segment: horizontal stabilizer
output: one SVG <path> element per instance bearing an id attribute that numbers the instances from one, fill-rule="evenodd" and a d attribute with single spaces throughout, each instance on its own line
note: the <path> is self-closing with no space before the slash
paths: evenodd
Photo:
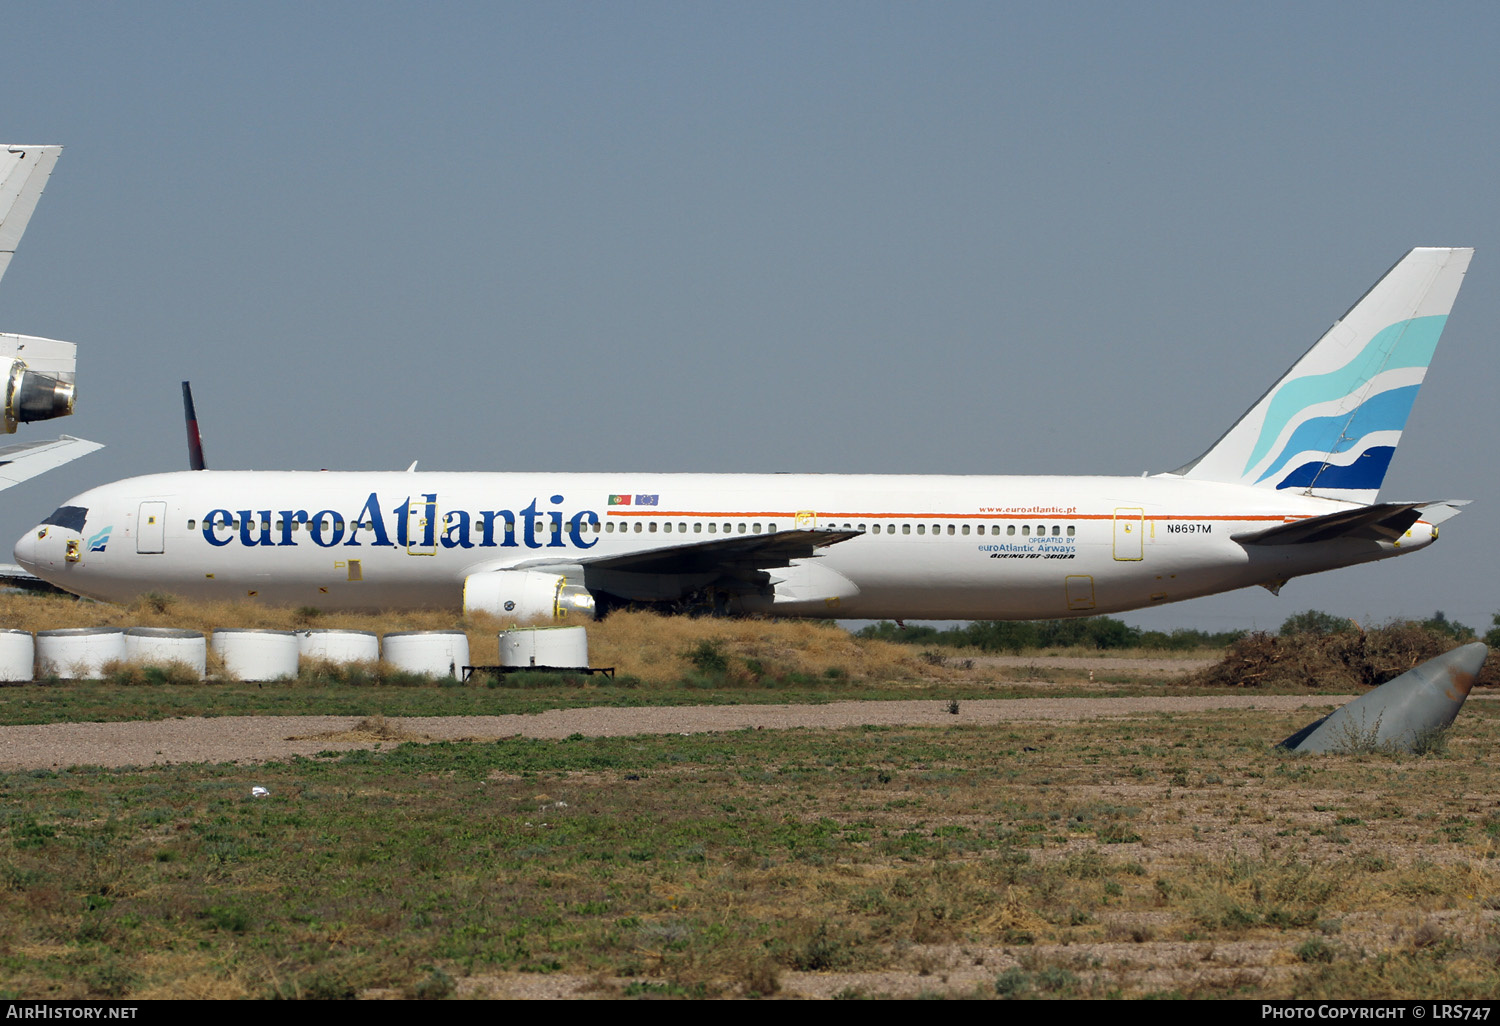
<path id="1" fill-rule="evenodd" d="M 1443 521 L 1457 514 L 1459 502 L 1430 502 L 1426 503 L 1384 503 L 1348 509 L 1333 513 L 1299 520 L 1256 531 L 1233 535 L 1233 540 L 1248 545 L 1283 545 L 1317 543 L 1339 538 L 1360 538 L 1372 540 L 1397 540 L 1419 520 L 1425 518 L 1431 523 L 1440 522 L 1431 515 L 1424 516 L 1430 506 Z"/>
<path id="2" fill-rule="evenodd" d="M 1422 519 L 1434 525 L 1441 524 L 1463 512 L 1462 507 L 1467 506 L 1473 500 L 1445 500 L 1423 504 L 1422 509 Z"/>

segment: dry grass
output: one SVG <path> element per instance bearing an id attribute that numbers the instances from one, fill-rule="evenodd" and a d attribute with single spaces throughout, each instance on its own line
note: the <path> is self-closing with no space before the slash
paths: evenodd
<path id="1" fill-rule="evenodd" d="M 452 611 L 408 611 L 371 614 L 322 612 L 244 602 L 191 602 L 171 596 L 147 594 L 126 605 L 105 604 L 62 596 L 39 596 L 0 594 L 0 628 L 36 631 L 56 629 L 106 626 L 127 627 L 171 627 L 210 632 L 216 628 L 280 629 L 287 630 L 318 628 L 394 631 L 402 630 L 451 629 L 464 626 Z"/>
<path id="2" fill-rule="evenodd" d="M 649 613 L 616 613 L 590 628 L 590 656 L 595 664 L 617 666 L 619 672 L 652 679 L 685 677 L 704 669 L 691 658 L 706 643 L 723 657 L 727 676 L 747 681 L 764 673 L 800 675 L 809 678 L 846 677 L 859 680 L 900 680 L 922 677 L 949 678 L 955 671 L 927 664 L 912 647 L 858 639 L 831 623 L 812 621 L 786 621 L 665 617 Z"/>
<path id="3" fill-rule="evenodd" d="M 1481 702 L 1446 755 L 1293 757 L 1271 748 L 1304 714 L 1239 711 L 994 728 L 910 727 L 404 745 L 243 768 L 229 765 L 4 774 L 0 791 L 0 945 L 7 961 L 0 996 L 56 999 L 270 997 L 740 996 L 1177 997 L 1484 999 L 1500 986 L 1500 814 L 1494 809 L 1500 717 Z M 400 737 L 373 716 L 359 729 L 386 742 Z M 268 787 L 270 798 L 248 798 L 250 782 Z"/>
<path id="4" fill-rule="evenodd" d="M 666 617 L 646 612 L 620 612 L 588 626 L 590 664 L 615 667 L 619 674 L 657 680 L 686 678 L 703 670 L 690 656 L 706 644 L 726 661 L 722 675 L 730 686 L 764 677 L 839 678 L 856 680 L 961 679 L 963 672 L 951 666 L 929 664 L 915 648 L 878 641 L 857 639 L 831 622 Z M 480 613 L 464 617 L 449 611 L 391 611 L 379 613 L 325 613 L 245 602 L 193 603 L 162 595 L 146 595 L 127 605 L 111 605 L 56 596 L 0 595 L 0 627 L 33 631 L 85 627 L 173 627 L 210 633 L 217 628 L 364 630 L 377 632 L 463 629 L 468 635 L 472 665 L 495 665 L 499 663 L 497 632 L 525 624 Z"/>

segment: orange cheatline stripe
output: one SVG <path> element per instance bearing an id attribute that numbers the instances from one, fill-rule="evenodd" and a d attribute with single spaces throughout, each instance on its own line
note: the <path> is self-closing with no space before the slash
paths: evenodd
<path id="1" fill-rule="evenodd" d="M 1029 522 L 1040 519 L 1048 521 L 1138 519 L 1134 517 L 1117 518 L 1114 514 L 1057 514 L 909 513 L 887 513 L 816 512 L 815 519 L 877 520 L 882 519 L 938 520 L 1010 520 Z M 606 516 L 709 518 L 772 518 L 795 519 L 796 513 L 784 511 L 703 511 L 621 510 L 609 509 Z M 1310 518 L 1312 514 L 1161 514 L 1141 517 L 1147 521 L 1266 521 L 1289 522 Z"/>

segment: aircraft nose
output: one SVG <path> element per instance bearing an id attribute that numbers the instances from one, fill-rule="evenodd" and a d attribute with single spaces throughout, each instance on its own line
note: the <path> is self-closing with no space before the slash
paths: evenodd
<path id="1" fill-rule="evenodd" d="M 36 527 L 25 533 L 15 544 L 13 554 L 15 561 L 25 569 L 34 572 L 37 562 L 37 556 L 38 534 L 41 527 Z"/>

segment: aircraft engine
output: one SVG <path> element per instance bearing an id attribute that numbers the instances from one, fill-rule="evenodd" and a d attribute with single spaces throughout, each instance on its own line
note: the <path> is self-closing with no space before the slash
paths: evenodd
<path id="1" fill-rule="evenodd" d="M 31 369 L 22 360 L 12 360 L 6 380 L 5 392 L 4 421 L 6 433 L 14 432 L 18 424 L 51 419 L 72 414 L 74 408 L 75 386 L 69 374 L 66 378 L 42 373 Z"/>
<path id="2" fill-rule="evenodd" d="M 595 618 L 595 601 L 593 595 L 581 585 L 568 584 L 566 576 L 538 571 L 522 570 L 501 570 L 474 574 L 466 578 L 464 589 L 464 612 L 479 611 L 516 619 L 591 620 Z"/>
<path id="3" fill-rule="evenodd" d="M 76 369 L 76 344 L 62 341 L 0 332 L 0 373 L 4 374 L 4 407 L 0 414 L 0 429 L 7 433 L 15 432 L 19 424 L 65 416 L 74 412 Z"/>

